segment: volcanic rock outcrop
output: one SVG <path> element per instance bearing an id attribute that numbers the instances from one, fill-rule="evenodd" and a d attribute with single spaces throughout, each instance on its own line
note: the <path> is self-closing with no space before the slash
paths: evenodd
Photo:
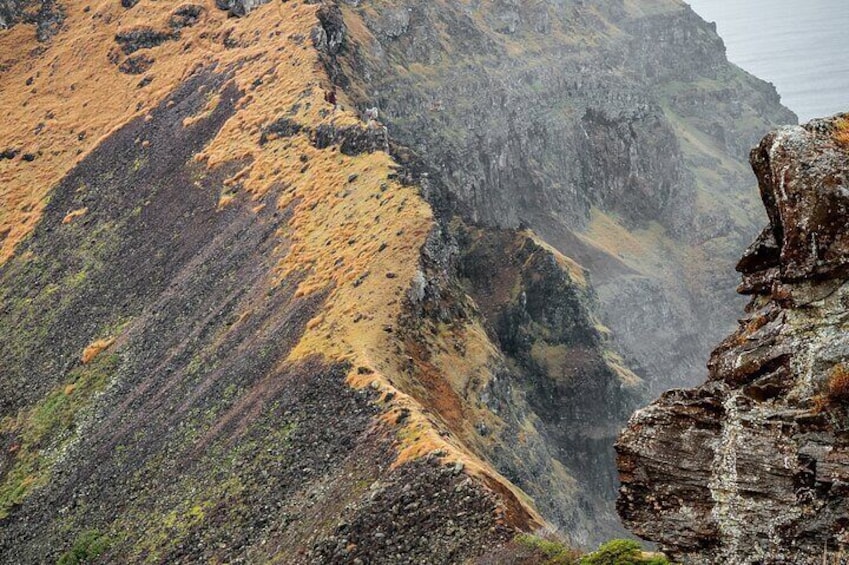
<path id="1" fill-rule="evenodd" d="M 781 103 L 773 87 L 730 64 L 717 31 L 682 2 L 667 0 L 644 2 L 605 1 L 479 2 L 386 0 L 339 3 L 323 17 L 322 43 L 330 76 L 347 91 L 360 110 L 377 105 L 394 138 L 419 156 L 435 188 L 431 203 L 448 202 L 469 222 L 499 228 L 526 227 L 590 271 L 602 321 L 611 329 L 622 352 L 640 366 L 648 387 L 658 393 L 672 386 L 691 386 L 712 346 L 732 329 L 736 313 L 745 303 L 734 295 L 731 269 L 741 247 L 751 240 L 763 221 L 746 161 L 747 150 L 772 128 L 797 120 Z"/>
<path id="2" fill-rule="evenodd" d="M 737 264 L 744 279 L 738 291 L 753 296 L 738 329 L 712 353 L 707 382 L 695 389 L 671 391 L 633 416 L 617 445 L 621 490 L 617 509 L 628 527 L 688 564 L 791 564 L 838 563 L 849 542 L 849 302 L 849 116 L 844 115 L 772 131 L 750 154 L 770 223 Z"/>

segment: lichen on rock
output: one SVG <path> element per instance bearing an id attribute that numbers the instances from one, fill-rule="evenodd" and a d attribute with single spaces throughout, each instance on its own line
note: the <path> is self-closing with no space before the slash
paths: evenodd
<path id="1" fill-rule="evenodd" d="M 744 277 L 739 291 L 753 296 L 737 331 L 720 344 L 710 357 L 708 380 L 696 389 L 671 391 L 633 416 L 617 445 L 621 487 L 618 509 L 627 526 L 685 563 L 815 563 L 835 557 L 849 545 L 849 442 L 847 422 L 848 407 L 839 392 L 839 378 L 849 354 L 849 272 L 849 242 L 845 233 L 849 212 L 849 152 L 834 136 L 845 115 L 780 129 L 767 135 L 750 154 L 770 223 L 745 253 L 737 267 Z"/>

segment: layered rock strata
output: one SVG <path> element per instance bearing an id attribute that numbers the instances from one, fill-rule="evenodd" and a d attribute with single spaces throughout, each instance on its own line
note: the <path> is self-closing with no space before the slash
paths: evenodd
<path id="1" fill-rule="evenodd" d="M 849 542 L 849 426 L 849 307 L 849 238 L 846 231 L 849 218 L 849 122 L 845 115 L 771 132 L 750 154 L 770 224 L 746 251 L 737 268 L 744 278 L 738 290 L 752 297 L 737 331 L 722 342 L 710 357 L 708 381 L 694 389 L 671 391 L 633 416 L 617 445 L 621 487 L 618 510 L 628 527 L 688 564 L 738 563 L 793 564 L 839 562 Z"/>

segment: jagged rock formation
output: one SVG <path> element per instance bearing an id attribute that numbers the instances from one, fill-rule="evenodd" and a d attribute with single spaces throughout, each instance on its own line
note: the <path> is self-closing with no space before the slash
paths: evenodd
<path id="1" fill-rule="evenodd" d="M 840 562 L 849 542 L 849 510 L 846 487 L 849 476 L 849 440 L 846 423 L 849 412 L 849 241 L 846 229 L 849 218 L 849 114 L 796 127 L 787 127 L 768 134 L 750 156 L 770 222 L 736 267 L 744 277 L 739 292 L 753 296 L 737 331 L 712 353 L 707 382 L 695 389 L 670 391 L 653 404 L 635 414 L 617 444 L 622 485 L 618 508 L 627 526 L 687 563 L 815 564 Z"/>
<path id="2" fill-rule="evenodd" d="M 360 110 L 377 105 L 394 138 L 415 153 L 426 167 L 435 190 L 430 199 L 438 209 L 448 205 L 474 223 L 502 228 L 529 227 L 551 245 L 589 270 L 598 296 L 602 319 L 613 331 L 628 357 L 639 364 L 651 390 L 661 391 L 672 385 L 692 384 L 711 347 L 732 328 L 736 310 L 743 305 L 733 294 L 734 281 L 728 274 L 740 248 L 752 240 L 762 220 L 745 162 L 745 152 L 771 128 L 796 120 L 780 103 L 774 89 L 729 64 L 716 30 L 679 1 L 639 2 L 470 2 L 383 0 L 368 2 L 338 2 L 339 9 L 327 10 L 323 26 L 339 39 L 326 57 L 331 76 L 350 93 Z"/>
<path id="3" fill-rule="evenodd" d="M 219 9 L 226 10 L 233 16 L 245 16 L 258 7 L 268 2 L 270 0 L 216 0 L 216 5 Z"/>

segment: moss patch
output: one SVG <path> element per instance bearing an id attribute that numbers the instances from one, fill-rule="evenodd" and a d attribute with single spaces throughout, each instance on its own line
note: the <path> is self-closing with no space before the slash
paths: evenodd
<path id="1" fill-rule="evenodd" d="M 91 530 L 83 533 L 76 539 L 71 549 L 64 553 L 57 561 L 57 565 L 74 565 L 88 563 L 94 560 L 102 554 L 109 547 L 109 539 L 102 535 L 97 530 Z"/>
<path id="2" fill-rule="evenodd" d="M 644 552 L 638 542 L 632 540 L 619 539 L 606 542 L 596 551 L 580 559 L 580 565 L 672 565 L 663 555 Z"/>
<path id="3" fill-rule="evenodd" d="M 96 394 L 104 388 L 118 364 L 118 356 L 113 354 L 100 356 L 88 364 L 71 371 L 68 380 L 54 389 L 41 401 L 31 408 L 23 410 L 14 418 L 8 417 L 0 422 L 0 434 L 12 436 L 15 440 L 12 445 L 14 461 L 0 483 L 0 518 L 6 517 L 13 506 L 20 504 L 32 490 L 47 483 L 52 465 L 62 447 L 72 436 L 79 423 L 80 418 Z"/>

